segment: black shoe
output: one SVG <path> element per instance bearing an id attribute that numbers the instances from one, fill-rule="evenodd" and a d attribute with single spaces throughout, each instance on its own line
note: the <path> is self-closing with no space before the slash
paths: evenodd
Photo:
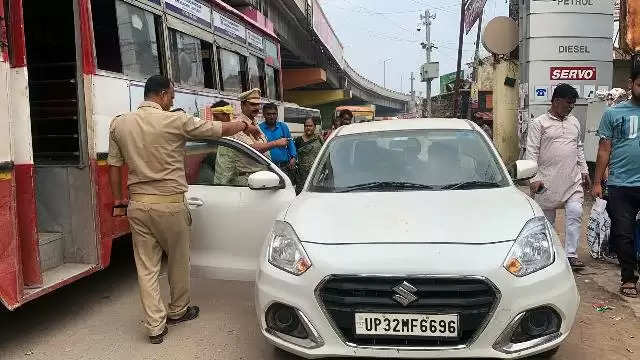
<path id="1" fill-rule="evenodd" d="M 167 320 L 167 325 L 171 326 L 184 322 L 196 319 L 199 315 L 200 310 L 198 306 L 188 306 L 187 310 L 183 316 L 177 319 L 173 319 L 169 318 Z"/>
<path id="2" fill-rule="evenodd" d="M 580 260 L 577 258 L 571 257 L 567 259 L 569 260 L 570 266 L 574 269 L 580 269 L 585 268 L 585 264 Z"/>
<path id="3" fill-rule="evenodd" d="M 168 333 L 168 327 L 165 326 L 165 327 L 161 334 L 154 336 L 149 336 L 150 343 L 153 344 L 159 344 L 163 343 L 164 338 Z"/>

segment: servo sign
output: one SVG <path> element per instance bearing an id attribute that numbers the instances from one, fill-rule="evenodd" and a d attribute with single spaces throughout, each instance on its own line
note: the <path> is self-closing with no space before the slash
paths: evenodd
<path id="1" fill-rule="evenodd" d="M 597 80 L 597 74 L 596 67 L 550 67 L 550 79 L 553 80 L 584 80 L 582 81 Z"/>

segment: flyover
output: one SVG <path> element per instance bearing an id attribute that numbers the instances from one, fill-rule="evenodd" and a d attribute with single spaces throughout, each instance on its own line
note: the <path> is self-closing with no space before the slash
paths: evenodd
<path id="1" fill-rule="evenodd" d="M 380 116 L 394 116 L 408 111 L 411 97 L 406 94 L 387 89 L 367 79 L 350 66 L 344 59 L 343 47 L 328 20 L 319 3 L 315 0 L 272 0 L 265 3 L 267 16 L 274 25 L 274 29 L 281 42 L 282 74 L 284 100 L 297 103 L 301 105 L 320 109 L 325 125 L 330 122 L 337 106 L 349 105 L 376 104 L 376 113 Z"/>

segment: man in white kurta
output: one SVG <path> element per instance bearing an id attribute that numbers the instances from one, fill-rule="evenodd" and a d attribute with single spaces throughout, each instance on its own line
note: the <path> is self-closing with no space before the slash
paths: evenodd
<path id="1" fill-rule="evenodd" d="M 550 223 L 555 224 L 556 209 L 564 208 L 566 212 L 566 231 L 565 250 L 571 266 L 575 268 L 581 268 L 585 265 L 579 260 L 576 252 L 581 234 L 584 192 L 583 186 L 590 186 L 590 181 L 582 144 L 580 124 L 576 117 L 570 114 L 579 95 L 571 85 L 561 84 L 554 91 L 551 109 L 531 122 L 528 129 L 526 158 L 538 162 L 538 171 L 530 185 L 532 195 L 543 210 Z"/>

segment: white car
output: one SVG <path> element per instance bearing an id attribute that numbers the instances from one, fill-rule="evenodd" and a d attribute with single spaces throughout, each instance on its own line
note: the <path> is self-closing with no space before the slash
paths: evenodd
<path id="1" fill-rule="evenodd" d="M 580 298 L 566 256 L 555 232 L 536 203 L 517 188 L 494 147 L 480 128 L 468 121 L 452 119 L 416 119 L 361 123 L 340 128 L 324 146 L 301 194 L 277 216 L 257 259 L 256 310 L 262 332 L 268 341 L 279 348 L 306 358 L 339 357 L 412 358 L 521 358 L 539 354 L 551 355 L 567 337 L 574 322 Z M 271 165 L 271 174 L 260 172 L 250 179 L 253 188 L 280 186 L 286 188 L 279 171 Z M 516 179 L 531 178 L 537 170 L 531 162 L 519 161 L 514 172 Z M 213 261 L 223 263 L 230 260 L 218 257 Z M 247 213 L 247 221 L 251 223 L 254 213 Z M 238 220 L 224 217 L 221 222 Z M 268 193 L 277 197 L 277 190 Z"/>

